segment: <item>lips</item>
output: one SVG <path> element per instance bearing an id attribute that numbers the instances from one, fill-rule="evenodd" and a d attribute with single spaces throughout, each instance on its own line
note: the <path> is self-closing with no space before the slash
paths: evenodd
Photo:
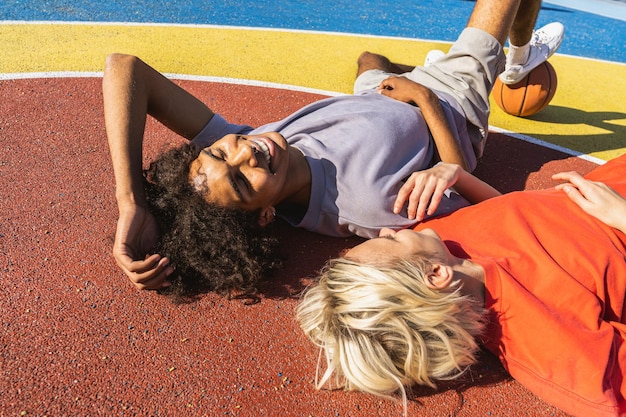
<path id="1" fill-rule="evenodd" d="M 257 148 L 263 155 L 267 164 L 267 165 L 271 172 L 271 156 L 270 149 L 267 143 L 265 138 L 262 139 L 255 139 L 251 141 L 251 142 L 255 144 Z"/>

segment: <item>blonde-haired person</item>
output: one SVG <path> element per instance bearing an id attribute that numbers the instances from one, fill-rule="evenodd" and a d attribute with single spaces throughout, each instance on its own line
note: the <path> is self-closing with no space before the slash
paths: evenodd
<path id="1" fill-rule="evenodd" d="M 435 380 L 452 379 L 463 373 L 475 360 L 475 352 L 480 348 L 475 338 L 481 334 L 485 324 L 485 308 L 474 299 L 462 293 L 459 279 L 451 284 L 450 291 L 438 291 L 428 286 L 422 278 L 433 268 L 428 259 L 401 259 L 382 260 L 370 259 L 366 264 L 346 258 L 336 258 L 327 263 L 317 284 L 308 290 L 298 309 L 298 316 L 304 333 L 324 351 L 328 365 L 324 374 L 318 378 L 318 387 L 335 382 L 349 390 L 357 390 L 386 396 L 400 390 L 404 403 L 406 399 L 405 385 L 418 384 L 435 387 Z"/>
<path id="2" fill-rule="evenodd" d="M 478 342 L 496 355 L 511 375 L 541 398 L 571 414 L 582 417 L 626 415 L 626 154 L 597 168 L 584 177 L 572 171 L 552 176 L 563 183 L 552 189 L 518 192 L 496 197 L 440 218 L 429 220 L 410 230 L 382 230 L 379 238 L 370 239 L 346 252 L 343 258 L 329 261 L 318 283 L 306 291 L 296 314 L 306 335 L 325 352 L 329 370 L 318 381 L 320 387 L 336 375 L 341 386 L 382 395 L 400 391 L 415 383 L 430 385 L 437 380 L 457 376 L 473 362 Z"/>

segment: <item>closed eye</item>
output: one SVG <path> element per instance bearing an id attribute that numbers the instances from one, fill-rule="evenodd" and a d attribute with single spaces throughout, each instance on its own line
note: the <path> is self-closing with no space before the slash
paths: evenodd
<path id="1" fill-rule="evenodd" d="M 220 149 L 218 149 L 214 154 L 212 151 L 211 155 L 213 158 L 221 161 L 225 161 L 226 160 L 226 156 L 224 152 Z"/>
<path id="2" fill-rule="evenodd" d="M 220 161 L 225 161 L 225 156 L 224 152 L 220 149 L 214 151 L 212 148 L 206 148 L 202 150 L 202 152 L 214 159 Z"/>
<path id="3" fill-rule="evenodd" d="M 226 161 L 226 154 L 220 149 L 204 148 L 206 149 L 201 150 L 210 157 L 215 160 L 223 162 Z M 243 196 L 240 188 L 236 180 L 232 175 L 228 175 L 228 180 L 230 185 L 239 199 L 239 200 L 244 201 L 244 197 Z M 245 184 L 243 185 L 248 189 L 250 189 L 250 186 L 245 177 L 241 176 L 237 179 Z"/>

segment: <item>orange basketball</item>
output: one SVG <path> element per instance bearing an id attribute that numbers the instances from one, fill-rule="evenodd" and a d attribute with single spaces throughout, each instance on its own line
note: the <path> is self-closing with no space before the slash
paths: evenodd
<path id="1" fill-rule="evenodd" d="M 502 110 L 509 114 L 520 117 L 525 117 L 533 115 L 544 109 L 550 102 L 554 96 L 557 86 L 557 76 L 553 67 L 549 62 L 545 61 L 529 73 L 526 77 L 516 84 L 508 85 L 502 83 L 498 77 L 494 85 L 492 94 L 495 102 Z"/>

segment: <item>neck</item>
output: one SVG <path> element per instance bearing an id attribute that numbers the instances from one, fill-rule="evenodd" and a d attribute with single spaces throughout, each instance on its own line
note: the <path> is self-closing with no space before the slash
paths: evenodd
<path id="1" fill-rule="evenodd" d="M 466 295 L 473 297 L 483 305 L 485 301 L 485 274 L 483 268 L 479 265 L 467 259 L 463 259 L 454 267 L 455 275 L 460 279 L 463 284 L 462 292 Z"/>
<path id="2" fill-rule="evenodd" d="M 307 208 L 309 204 L 311 185 L 311 173 L 310 168 L 303 154 L 296 148 L 291 145 L 288 149 L 290 154 L 289 163 L 289 167 L 285 195 L 280 201 L 300 205 Z"/>

